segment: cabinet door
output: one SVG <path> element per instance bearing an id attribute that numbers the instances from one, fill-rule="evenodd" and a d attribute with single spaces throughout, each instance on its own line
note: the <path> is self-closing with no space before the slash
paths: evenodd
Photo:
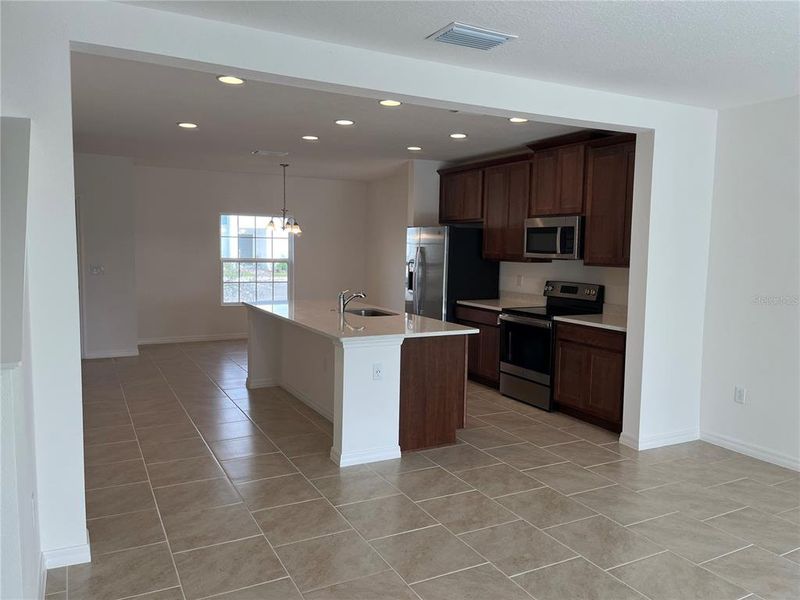
<path id="1" fill-rule="evenodd" d="M 589 352 L 589 382 L 588 397 L 584 409 L 588 412 L 608 421 L 621 423 L 622 417 L 622 403 L 624 379 L 624 354 L 597 348 L 592 348 Z"/>
<path id="2" fill-rule="evenodd" d="M 481 221 L 483 214 L 482 189 L 482 170 L 477 170 L 466 171 L 461 174 L 462 180 L 461 221 Z"/>
<path id="3" fill-rule="evenodd" d="M 507 182 L 507 201 L 508 207 L 503 250 L 504 258 L 508 260 L 522 260 L 524 251 L 524 222 L 527 217 L 530 191 L 530 162 L 526 161 L 510 164 L 505 167 Z"/>
<path id="4" fill-rule="evenodd" d="M 531 162 L 532 167 L 531 174 L 529 216 L 542 216 L 558 214 L 558 153 L 555 149 L 536 152 Z"/>
<path id="5" fill-rule="evenodd" d="M 582 214 L 584 205 L 584 168 L 585 146 L 580 144 L 558 149 L 557 157 L 558 207 L 558 213 L 563 215 Z"/>
<path id="6" fill-rule="evenodd" d="M 632 203 L 632 190 L 635 142 L 589 149 L 587 158 L 586 197 L 586 216 L 584 245 L 584 261 L 586 265 L 611 266 L 627 267 L 629 264 Z"/>
<path id="7" fill-rule="evenodd" d="M 558 403 L 578 409 L 583 409 L 587 402 L 589 391 L 589 348 L 583 345 L 557 339 L 554 374 L 555 384 L 555 398 Z"/>
<path id="8" fill-rule="evenodd" d="M 478 374 L 480 370 L 480 351 L 481 347 L 480 332 L 479 334 L 467 336 L 468 340 L 467 359 L 467 364 L 468 374 L 471 375 Z M 478 325 L 466 322 L 460 322 L 460 324 L 471 327 L 479 327 Z"/>
<path id="9" fill-rule="evenodd" d="M 452 222 L 479 222 L 482 218 L 482 170 L 475 170 L 463 171 L 441 175 L 440 186 L 440 212 L 439 219 L 441 223 Z"/>
<path id="10" fill-rule="evenodd" d="M 487 168 L 484 173 L 484 185 L 483 192 L 484 202 L 483 247 L 483 257 L 492 260 L 501 260 L 504 256 L 505 243 L 504 239 L 508 218 L 508 209 L 507 194 L 508 186 L 507 169 L 503 166 Z"/>
<path id="11" fill-rule="evenodd" d="M 461 204 L 461 199 L 463 196 L 463 187 L 464 179 L 457 174 L 452 174 L 442 175 L 440 185 L 440 222 L 457 221 L 462 211 Z"/>
<path id="12" fill-rule="evenodd" d="M 469 376 L 487 384 L 497 384 L 499 380 L 499 327 L 467 321 L 459 321 L 460 324 L 480 330 L 478 334 L 468 336 L 467 367 Z"/>
<path id="13" fill-rule="evenodd" d="M 532 160 L 531 187 L 529 216 L 568 215 L 583 214 L 584 185 L 585 145 L 577 144 L 535 152 Z"/>
<path id="14" fill-rule="evenodd" d="M 478 373 L 486 379 L 492 382 L 499 382 L 499 355 L 500 337 L 499 328 L 491 326 L 479 325 L 480 332 L 479 336 L 480 340 L 480 353 Z"/>

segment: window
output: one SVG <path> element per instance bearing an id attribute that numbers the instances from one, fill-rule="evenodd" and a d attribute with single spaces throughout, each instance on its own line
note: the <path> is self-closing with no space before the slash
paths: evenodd
<path id="1" fill-rule="evenodd" d="M 278 226 L 274 231 L 266 228 L 271 216 L 233 215 L 222 214 L 220 218 L 221 268 L 222 303 L 234 305 L 242 302 L 263 303 L 286 302 L 289 295 L 290 271 L 292 246 L 287 232 L 282 231 Z M 280 218 L 275 218 L 276 223 L 280 223 Z"/>

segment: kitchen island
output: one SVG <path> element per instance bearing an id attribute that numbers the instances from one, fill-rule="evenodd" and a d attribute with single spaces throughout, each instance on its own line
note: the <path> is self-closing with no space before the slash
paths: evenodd
<path id="1" fill-rule="evenodd" d="M 248 389 L 280 385 L 333 423 L 332 460 L 341 466 L 398 458 L 401 451 L 455 442 L 455 428 L 463 426 L 466 377 L 466 335 L 477 333 L 476 329 L 406 313 L 372 316 L 336 312 L 329 303 L 317 301 L 295 301 L 278 304 L 246 304 L 248 317 Z"/>

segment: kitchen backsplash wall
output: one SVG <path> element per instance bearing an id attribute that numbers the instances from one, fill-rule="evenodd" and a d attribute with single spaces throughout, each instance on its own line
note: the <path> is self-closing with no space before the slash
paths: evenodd
<path id="1" fill-rule="evenodd" d="M 499 285 L 501 292 L 532 294 L 541 295 L 546 280 L 561 280 L 605 285 L 605 303 L 610 304 L 628 306 L 628 291 L 629 271 L 625 268 L 597 267 L 585 266 L 582 261 L 553 261 L 549 263 L 527 263 L 501 262 Z"/>

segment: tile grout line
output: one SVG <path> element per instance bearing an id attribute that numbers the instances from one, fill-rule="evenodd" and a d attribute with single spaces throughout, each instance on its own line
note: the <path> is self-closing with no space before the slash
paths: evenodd
<path id="1" fill-rule="evenodd" d="M 299 594 L 301 593 L 294 579 L 289 576 L 289 572 L 284 563 L 263 531 L 258 523 L 253 516 L 253 512 L 236 486 L 230 479 L 216 456 L 211 449 L 209 443 L 200 431 L 195 425 L 199 435 L 206 447 L 206 448 L 213 458 L 217 465 L 222 471 L 229 484 L 240 499 L 244 507 L 248 512 L 251 519 L 261 532 L 261 535 L 274 554 L 284 572 L 290 577 L 290 580 Z M 178 401 L 185 410 L 185 407 L 182 400 L 175 391 L 169 380 L 165 377 L 168 385 L 175 395 Z M 272 440 L 263 431 L 258 425 L 249 418 L 249 415 L 247 415 L 250 421 L 272 444 Z M 190 361 L 194 362 L 197 367 L 207 376 L 207 375 L 199 365 L 179 346 L 179 348 L 186 356 Z M 156 368 L 163 374 L 163 373 L 158 365 Z M 238 408 L 239 405 L 231 399 Z M 190 415 L 190 420 L 194 423 Z M 181 585 L 181 589 L 183 593 L 183 588 Z M 273 445 L 277 447 L 277 445 L 273 443 Z M 173 556 L 173 564 L 174 562 L 174 554 Z M 178 575 L 179 579 L 180 582 L 180 575 Z M 185 600 L 185 593 L 184 595 L 184 600 Z M 221 390 L 221 388 L 217 387 Z M 177 566 L 176 571 L 177 573 Z"/>
<path id="2" fill-rule="evenodd" d="M 245 590 L 251 589 L 267 584 L 288 579 L 291 581 L 291 577 L 287 574 L 285 576 L 264 582 L 246 586 L 232 590 L 222 592 L 214 594 L 210 596 L 203 596 L 197 600 L 211 600 L 214 598 L 218 598 L 221 596 Z"/>
<path id="3" fill-rule="evenodd" d="M 343 517 L 348 524 L 352 527 L 352 525 L 341 512 L 337 510 L 330 500 L 324 496 L 318 488 L 314 485 L 312 480 L 307 477 L 298 469 L 298 474 L 305 479 L 307 483 L 313 487 L 320 495 L 321 499 L 327 502 L 333 509 L 335 511 Z M 282 567 L 289 577 L 291 581 L 297 590 L 298 594 L 302 594 L 297 584 L 291 576 L 283 561 L 275 550 L 275 548 L 269 540 L 262 530 L 262 534 L 275 555 L 280 563 Z M 278 448 L 280 454 L 296 468 L 298 467 L 278 446 L 274 442 L 272 438 L 264 432 L 260 425 L 251 420 L 256 428 L 272 443 Z M 365 540 L 358 531 L 353 528 L 356 534 L 362 539 L 364 543 L 368 545 L 372 551 L 375 551 L 366 539 Z M 252 511 L 245 501 L 245 506 L 253 519 L 253 513 L 258 511 Z M 399 576 L 399 575 L 381 556 L 381 560 L 390 568 Z M 233 484 L 234 489 L 235 488 L 238 494 L 238 488 Z M 239 405 L 236 401 L 232 400 L 238 407 Z M 304 415 L 299 415 L 305 418 L 307 418 Z M 299 456 L 294 458 L 300 458 Z M 288 506 L 288 504 L 282 506 Z M 258 529 L 261 529 L 260 525 Z M 338 583 L 344 583 L 343 581 Z M 270 507 L 273 508 L 278 508 L 276 507 Z M 331 585 L 336 585 L 335 583 Z M 299 413 L 299 411 L 295 411 Z M 379 554 L 378 552 L 378 556 L 380 556 Z M 201 436 L 202 438 L 202 433 Z"/>
<path id="4" fill-rule="evenodd" d="M 518 577 L 524 575 L 540 570 L 575 560 L 584 558 L 580 554 L 576 553 L 575 556 L 570 557 L 562 560 L 547 564 L 531 569 L 517 573 L 513 575 L 509 575 L 510 578 Z M 568 549 L 573 552 L 575 551 L 570 548 Z"/>
<path id="5" fill-rule="evenodd" d="M 261 527 L 258 523 L 253 516 L 253 512 L 239 491 L 239 490 L 230 478 L 225 470 L 220 463 L 219 459 L 217 458 L 216 454 L 212 451 L 208 441 L 203 435 L 201 431 L 195 426 L 196 429 L 198 429 L 198 433 L 203 442 L 219 468 L 223 471 L 224 476 L 228 483 L 233 489 L 236 494 L 240 499 L 245 508 L 250 516 L 250 517 L 261 532 L 261 536 L 267 544 L 272 551 L 276 558 L 280 564 L 282 569 L 287 575 L 297 591 L 298 594 L 300 594 L 300 589 L 294 579 L 289 575 L 289 571 L 281 558 L 275 550 L 274 546 L 272 544 L 269 540 Z M 199 364 L 195 361 L 179 346 L 179 348 L 186 356 L 189 360 L 193 362 L 214 385 L 232 402 L 241 409 L 238 404 L 225 393 L 205 372 Z M 248 419 L 267 439 L 272 443 L 272 439 L 267 435 L 264 432 L 259 425 L 252 420 L 249 415 L 247 415 Z M 176 398 L 177 398 L 179 403 L 183 406 L 183 402 L 177 394 L 175 394 Z M 174 393 L 174 389 L 167 379 L 167 384 Z M 283 457 L 288 459 L 284 453 Z M 160 370 L 158 371 L 161 372 L 160 367 L 156 367 Z M 190 415 L 189 417 L 190 421 L 192 419 Z M 273 443 L 273 445 L 277 447 L 277 445 Z M 181 590 L 183 590 L 183 586 L 181 586 Z M 183 410 L 186 410 L 185 406 Z M 222 441 L 221 439 L 216 441 Z M 180 581 L 180 574 L 179 576 L 178 576 Z M 266 581 L 261 583 L 267 583 Z M 192 420 L 193 424 L 195 422 Z M 174 557 L 173 560 L 174 563 Z M 177 566 L 176 569 L 177 572 Z"/>
<path id="6" fill-rule="evenodd" d="M 747 545 L 711 558 L 694 564 L 701 566 L 705 565 L 705 564 L 732 554 L 734 554 L 742 550 L 756 546 L 749 542 Z"/>
<path id="7" fill-rule="evenodd" d="M 459 536 L 422 506 L 420 506 L 421 501 L 417 502 L 412 499 L 407 495 L 403 493 L 407 498 L 410 501 L 415 504 L 415 506 L 427 514 L 431 518 L 473 552 L 480 557 L 485 561 L 490 564 L 491 564 L 494 569 L 501 573 L 519 588 L 525 594 L 532 597 L 532 595 L 519 584 L 503 573 L 489 560 L 488 560 L 486 556 L 482 554 L 476 549 L 459 538 Z M 504 508 L 509 512 L 520 520 L 524 520 L 520 516 L 484 494 L 478 490 L 469 490 L 474 491 L 486 497 L 491 501 Z M 457 478 L 461 481 L 465 481 L 459 478 L 456 473 L 452 472 L 443 466 L 436 463 L 441 469 L 450 475 Z M 379 474 L 380 477 L 384 479 L 391 484 L 391 482 L 382 475 Z M 481 565 L 474 565 L 468 568 L 474 568 Z M 468 446 L 475 447 L 465 442 Z M 463 482 L 468 485 L 472 485 L 467 482 Z M 506 465 L 514 469 L 510 465 Z M 494 466 L 492 465 L 485 465 L 488 466 Z M 470 469 L 464 469 L 465 471 Z M 437 576 L 441 577 L 442 575 Z"/>
<path id="8" fill-rule="evenodd" d="M 151 483 L 149 471 L 145 464 L 145 469 L 147 476 L 147 482 L 150 489 L 151 497 L 156 511 L 167 548 L 182 598 L 186 600 L 186 597 L 171 547 L 163 521 L 162 515 L 156 499 L 154 490 Z M 139 447 L 139 451 L 142 456 L 142 461 L 144 456 L 136 428 L 132 425 L 136 442 Z M 131 419 L 130 410 L 127 401 L 124 386 L 120 385 L 123 397 L 129 417 Z M 162 377 L 160 369 L 155 367 Z"/>

